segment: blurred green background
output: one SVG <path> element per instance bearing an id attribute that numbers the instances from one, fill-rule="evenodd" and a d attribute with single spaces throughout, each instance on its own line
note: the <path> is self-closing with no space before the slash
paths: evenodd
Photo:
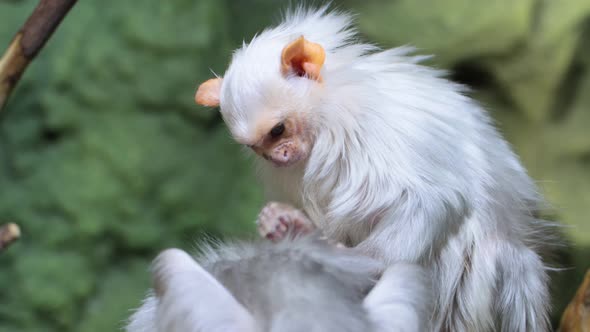
<path id="1" fill-rule="evenodd" d="M 198 83 L 211 76 L 210 69 L 223 74 L 232 50 L 267 25 L 278 22 L 284 2 L 267 0 L 241 1 L 204 0 L 80 1 L 29 69 L 0 117 L 0 222 L 18 222 L 24 233 L 22 240 L 0 255 L 0 331 L 116 331 L 149 286 L 147 266 L 157 251 L 170 245 L 190 249 L 200 237 L 253 236 L 253 221 L 263 202 L 248 161 L 238 145 L 232 142 L 217 113 L 193 105 L 193 94 Z M 488 108 L 556 210 L 555 216 L 566 225 L 568 247 L 557 257 L 564 270 L 553 281 L 556 317 L 573 293 L 590 261 L 590 0 L 476 0 L 419 1 L 352 0 L 335 2 L 340 7 L 357 11 L 361 32 L 367 39 L 385 47 L 412 43 L 424 53 L 437 55 L 432 65 L 451 70 L 451 78 L 474 87 L 474 95 Z M 0 48 L 4 48 L 35 6 L 36 0 L 0 0 Z"/>

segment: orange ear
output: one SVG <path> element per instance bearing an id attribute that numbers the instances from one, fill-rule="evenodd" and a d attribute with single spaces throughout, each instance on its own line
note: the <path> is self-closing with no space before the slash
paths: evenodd
<path id="1" fill-rule="evenodd" d="M 320 71 L 325 59 L 325 52 L 322 46 L 316 43 L 310 42 L 302 36 L 296 40 L 287 45 L 282 51 L 281 60 L 281 73 L 286 76 L 291 73 L 294 73 L 299 76 L 307 76 L 312 79 L 319 81 L 321 81 Z"/>
<path id="2" fill-rule="evenodd" d="M 219 106 L 220 90 L 221 88 L 222 78 L 213 78 L 215 79 L 210 79 L 200 85 L 195 95 L 195 102 L 200 105 L 205 106 L 214 107 Z"/>

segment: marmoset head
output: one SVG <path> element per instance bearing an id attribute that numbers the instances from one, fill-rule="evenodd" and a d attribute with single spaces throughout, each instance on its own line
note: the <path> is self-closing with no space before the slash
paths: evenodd
<path id="1" fill-rule="evenodd" d="M 195 259 L 180 249 L 168 249 L 160 254 L 153 264 L 153 280 L 154 290 L 130 319 L 126 332 L 164 331 L 169 332 L 188 331 L 301 332 L 339 331 L 343 332 L 366 331 L 380 332 L 391 331 L 428 331 L 423 322 L 429 317 L 430 297 L 428 273 L 419 266 L 405 263 L 394 264 L 383 272 L 383 264 L 354 250 L 335 246 L 316 233 L 278 243 L 262 242 L 257 243 L 237 242 L 202 247 L 202 255 Z"/>
<path id="2" fill-rule="evenodd" d="M 213 78 L 201 84 L 195 96 L 195 103 L 206 106 L 220 106 L 222 116 L 230 131 L 236 141 L 252 149 L 255 153 L 279 167 L 291 166 L 308 158 L 313 144 L 314 130 L 312 125 L 313 109 L 320 101 L 319 93 L 322 88 L 321 70 L 325 59 L 325 52 L 322 46 L 300 36 L 296 39 L 269 48 L 267 43 L 258 48 L 255 38 L 249 45 L 236 52 L 228 69 L 223 78 Z"/>

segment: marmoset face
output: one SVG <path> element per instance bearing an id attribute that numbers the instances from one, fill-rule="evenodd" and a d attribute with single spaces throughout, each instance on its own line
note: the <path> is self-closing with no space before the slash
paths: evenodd
<path id="1" fill-rule="evenodd" d="M 197 104 L 208 106 L 220 106 L 222 116 L 234 138 L 237 142 L 250 148 L 258 155 L 278 167 L 287 167 L 300 163 L 308 158 L 312 148 L 314 134 L 313 105 L 317 100 L 318 92 L 321 82 L 320 72 L 325 56 L 323 48 L 319 45 L 308 41 L 301 37 L 285 46 L 275 54 L 235 53 L 233 62 L 223 78 L 210 79 L 200 86 L 195 96 Z"/>
<path id="2" fill-rule="evenodd" d="M 254 152 L 274 165 L 278 167 L 284 167 L 293 165 L 307 158 L 311 149 L 311 139 L 307 122 L 302 116 L 296 114 L 292 114 L 284 118 L 263 120 L 259 125 L 258 135 L 253 140 L 243 140 L 241 143 L 251 148 Z M 241 139 L 237 139 L 239 143 Z"/>

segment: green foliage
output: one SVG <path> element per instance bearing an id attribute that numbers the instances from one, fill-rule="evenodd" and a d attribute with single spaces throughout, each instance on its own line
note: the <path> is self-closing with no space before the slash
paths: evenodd
<path id="1" fill-rule="evenodd" d="M 417 0 L 382 1 L 366 1 L 362 6 L 353 0 L 348 3 L 360 12 L 359 21 L 361 28 L 371 39 L 387 45 L 395 45 L 408 44 L 416 46 L 428 53 L 435 52 L 438 63 L 452 65 L 459 60 L 510 51 L 518 43 L 525 39 L 529 31 L 535 0 L 514 0 L 478 1 L 453 0 L 439 1 Z M 392 29 L 382 29 L 387 21 L 391 25 Z"/>
<path id="2" fill-rule="evenodd" d="M 20 223 L 25 237 L 0 256 L 0 331 L 116 331 L 149 286 L 148 263 L 158 250 L 170 246 L 191 248 L 200 236 L 241 236 L 253 234 L 253 221 L 263 200 L 247 160 L 229 136 L 216 113 L 195 107 L 192 96 L 198 83 L 225 68 L 233 48 L 279 16 L 279 3 L 271 0 L 239 1 L 194 0 L 142 1 L 80 1 L 27 72 L 0 119 L 0 220 Z M 476 88 L 475 96 L 489 106 L 504 132 L 557 209 L 557 218 L 577 227 L 565 229 L 576 248 L 563 254 L 562 264 L 577 267 L 556 280 L 557 312 L 573 291 L 581 271 L 589 266 L 590 244 L 590 136 L 587 131 L 590 124 L 590 1 L 567 0 L 567 4 L 548 0 L 488 1 L 367 0 L 362 2 L 343 0 L 340 5 L 357 11 L 362 34 L 383 46 L 414 44 L 424 53 L 436 54 L 435 65 L 454 70 L 455 78 Z M 0 45 L 6 45 L 37 2 L 32 0 L 0 0 Z"/>
<path id="3" fill-rule="evenodd" d="M 24 239 L 0 257 L 0 330 L 53 330 L 96 331 L 115 330 L 149 287 L 147 267 L 156 252 L 167 246 L 191 246 L 199 236 L 234 236 L 252 232 L 254 220 L 262 201 L 247 160 L 232 141 L 214 111 L 196 108 L 192 98 L 197 83 L 210 76 L 209 67 L 223 69 L 234 45 L 227 29 L 227 10 L 215 1 L 145 1 L 141 4 L 113 1 L 78 3 L 41 55 L 28 71 L 2 117 L 0 125 L 0 213 L 2 219 L 18 222 L 23 229 Z M 21 26 L 35 1 L 20 3 L 0 4 L 1 42 L 7 44 L 13 32 L 5 29 Z"/>

